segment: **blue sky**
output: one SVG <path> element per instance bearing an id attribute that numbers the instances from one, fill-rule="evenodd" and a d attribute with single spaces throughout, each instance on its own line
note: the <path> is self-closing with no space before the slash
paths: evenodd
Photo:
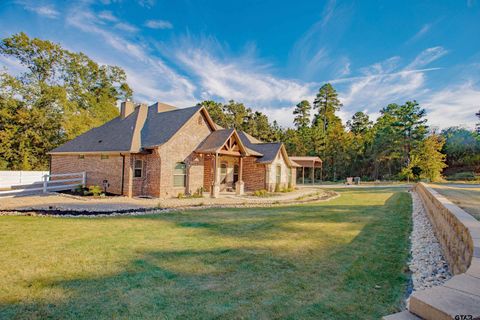
<path id="1" fill-rule="evenodd" d="M 291 126 L 293 105 L 304 99 L 312 100 L 319 86 L 330 81 L 338 91 L 344 105 L 339 115 L 346 121 L 355 111 L 364 111 L 376 118 L 380 109 L 391 102 L 401 103 L 415 98 L 427 110 L 430 125 L 442 128 L 454 125 L 473 127 L 476 121 L 474 113 L 480 109 L 480 0 L 390 1 L 250 1 L 179 0 L 173 1 L 149 0 L 58 1 L 50 0 L 2 0 L 0 4 L 0 34 L 2 38 L 21 31 L 31 36 L 54 41 L 73 51 L 81 51 L 103 64 L 119 65 L 127 71 L 128 81 L 135 91 L 135 100 L 139 102 L 163 101 L 181 107 L 191 106 L 201 100 L 212 99 L 220 101 L 237 100 L 264 112 L 284 126 Z M 0 57 L 0 64 L 12 72 L 19 72 L 21 68 L 16 61 Z"/>

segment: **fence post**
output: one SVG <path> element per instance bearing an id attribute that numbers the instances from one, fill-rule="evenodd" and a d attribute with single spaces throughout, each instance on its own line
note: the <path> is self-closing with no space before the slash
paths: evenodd
<path id="1" fill-rule="evenodd" d="M 84 172 L 86 171 L 82 172 L 82 188 L 85 188 L 86 184 L 86 172 Z"/>
<path id="2" fill-rule="evenodd" d="M 44 179 L 43 184 L 43 193 L 47 193 L 47 183 L 48 175 L 44 175 L 43 178 Z"/>

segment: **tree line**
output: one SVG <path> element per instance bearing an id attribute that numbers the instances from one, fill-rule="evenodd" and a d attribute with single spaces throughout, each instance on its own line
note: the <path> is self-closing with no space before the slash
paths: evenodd
<path id="1" fill-rule="evenodd" d="M 358 176 L 368 180 L 385 179 L 421 179 L 438 180 L 447 165 L 455 173 L 463 170 L 478 171 L 480 164 L 480 132 L 454 127 L 436 133 L 428 127 L 425 110 L 415 101 L 407 101 L 401 105 L 392 103 L 381 109 L 379 118 L 373 122 L 366 113 L 359 111 L 344 125 L 338 115 L 342 104 L 334 87 L 327 83 L 321 87 L 312 102 L 305 100 L 299 102 L 295 107 L 292 115 L 294 128 L 281 128 L 276 121 L 270 122 L 267 115 L 235 101 L 223 103 L 210 100 L 199 103 L 207 108 L 214 121 L 222 127 L 233 127 L 242 130 L 263 141 L 283 141 L 290 155 L 308 155 L 322 158 L 324 165 L 322 180 L 341 180 L 348 176 Z M 0 43 L 0 54 L 9 59 L 18 62 L 22 69 L 17 75 L 0 70 L 0 170 L 27 170 L 48 168 L 48 151 L 90 129 L 98 126 L 118 116 L 117 101 L 131 98 L 133 93 L 127 82 L 125 71 L 116 66 L 100 65 L 82 53 L 75 53 L 49 41 L 29 37 L 23 32 L 4 39 Z"/>

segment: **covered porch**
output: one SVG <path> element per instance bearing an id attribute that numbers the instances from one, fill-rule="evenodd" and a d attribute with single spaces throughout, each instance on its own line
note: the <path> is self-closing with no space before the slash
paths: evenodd
<path id="1" fill-rule="evenodd" d="M 311 184 L 320 183 L 323 178 L 322 176 L 323 172 L 322 161 L 319 157 L 311 156 L 292 156 L 289 158 L 299 165 L 296 171 L 296 184 Z"/>
<path id="2" fill-rule="evenodd" d="M 237 133 L 233 128 L 226 130 L 220 130 L 213 133 L 206 140 L 196 151 L 195 153 L 204 154 L 205 158 L 204 169 L 204 190 L 210 192 L 211 197 L 218 198 L 221 192 L 235 192 L 236 195 L 243 195 L 245 191 L 245 184 L 243 179 L 244 167 L 244 160 L 247 156 L 260 155 L 254 151 L 247 148 L 243 145 Z"/>

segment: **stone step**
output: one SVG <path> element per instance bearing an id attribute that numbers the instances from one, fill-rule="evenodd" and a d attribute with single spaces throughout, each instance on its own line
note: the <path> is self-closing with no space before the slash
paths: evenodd
<path id="1" fill-rule="evenodd" d="M 382 317 L 382 320 L 420 320 L 422 319 L 418 317 L 406 310 L 407 311 L 404 311 L 386 316 Z"/>
<path id="2" fill-rule="evenodd" d="M 417 291 L 410 296 L 409 303 L 409 311 L 422 318 L 428 320 L 448 320 L 455 319 L 455 316 L 462 315 L 467 315 L 470 319 L 480 317 L 480 297 L 475 295 L 469 294 L 463 291 L 443 286 L 436 287 L 421 291 Z"/>
<path id="3" fill-rule="evenodd" d="M 466 274 L 462 274 L 453 277 L 442 285 L 448 288 L 454 289 L 472 295 L 476 296 L 480 298 L 480 279 Z"/>

